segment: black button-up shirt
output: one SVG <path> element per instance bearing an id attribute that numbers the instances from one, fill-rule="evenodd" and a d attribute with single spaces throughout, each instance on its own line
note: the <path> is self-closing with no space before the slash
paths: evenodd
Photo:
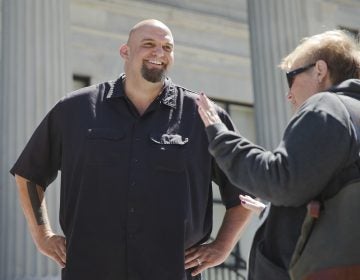
<path id="1" fill-rule="evenodd" d="M 141 279 L 174 280 L 186 279 L 184 268 L 184 250 L 207 240 L 212 230 L 212 203 L 211 180 L 215 181 L 220 186 L 223 202 L 228 209 L 239 203 L 239 190 L 229 183 L 208 152 L 208 143 L 203 124 L 198 114 L 195 99 L 197 94 L 175 85 L 168 78 L 161 93 L 141 117 L 124 93 L 122 82 L 124 75 L 118 79 L 79 90 L 63 98 L 48 114 L 36 130 L 11 171 L 46 188 L 61 170 L 61 189 L 60 222 L 67 241 L 67 262 L 62 274 L 65 280 L 94 279 Z M 235 128 L 225 112 L 219 108 L 220 116 L 230 129 Z"/>

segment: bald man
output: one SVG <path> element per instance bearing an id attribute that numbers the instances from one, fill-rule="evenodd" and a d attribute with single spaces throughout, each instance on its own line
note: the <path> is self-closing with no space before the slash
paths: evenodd
<path id="1" fill-rule="evenodd" d="M 130 32 L 127 43 L 120 47 L 120 55 L 124 61 L 124 73 L 117 79 L 81 89 L 62 98 L 47 115 L 33 134 L 11 171 L 16 179 L 20 200 L 34 241 L 40 252 L 57 262 L 62 267 L 62 280 L 118 280 L 123 279 L 170 280 L 201 279 L 201 272 L 207 268 L 220 264 L 227 258 L 249 219 L 249 211 L 242 207 L 238 197 L 241 191 L 232 185 L 214 163 L 207 149 L 207 140 L 195 101 L 197 94 L 173 83 L 167 74 L 174 61 L 174 40 L 170 29 L 162 22 L 150 19 L 136 24 Z M 51 182 L 56 178 L 58 171 L 61 171 L 60 223 L 64 236 L 54 233 L 48 221 L 44 193 Z M 226 210 L 222 226 L 214 242 L 207 243 L 212 227 L 212 180 L 219 185 Z M 217 107 L 220 117 L 230 130 L 235 129 L 226 112 Z"/>

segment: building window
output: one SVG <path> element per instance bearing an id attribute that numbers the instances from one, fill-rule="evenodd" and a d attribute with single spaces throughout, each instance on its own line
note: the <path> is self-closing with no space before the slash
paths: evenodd
<path id="1" fill-rule="evenodd" d="M 90 76 L 80 75 L 74 74 L 73 77 L 73 90 L 77 90 L 81 88 L 89 86 L 91 82 L 91 80 Z"/>

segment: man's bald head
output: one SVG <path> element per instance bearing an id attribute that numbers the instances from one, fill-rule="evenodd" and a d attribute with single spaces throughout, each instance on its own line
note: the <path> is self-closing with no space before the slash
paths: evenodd
<path id="1" fill-rule="evenodd" d="M 168 26 L 166 25 L 162 22 L 158 20 L 154 19 L 147 19 L 140 22 L 133 26 L 129 33 L 128 42 L 128 43 L 130 42 L 132 37 L 137 31 L 152 27 L 157 27 L 164 30 L 165 31 L 173 38 L 172 33 Z"/>

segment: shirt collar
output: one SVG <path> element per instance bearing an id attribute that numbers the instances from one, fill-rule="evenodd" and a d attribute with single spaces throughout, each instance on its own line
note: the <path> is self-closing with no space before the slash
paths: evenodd
<path id="1" fill-rule="evenodd" d="M 177 102 L 177 93 L 174 85 L 169 77 L 166 77 L 163 89 L 159 97 L 160 102 L 163 104 L 173 108 L 176 108 Z M 117 80 L 113 81 L 110 82 L 110 87 L 105 99 L 121 98 L 125 98 L 126 96 L 124 91 L 123 82 L 124 78 L 125 80 L 125 74 L 122 74 Z"/>

